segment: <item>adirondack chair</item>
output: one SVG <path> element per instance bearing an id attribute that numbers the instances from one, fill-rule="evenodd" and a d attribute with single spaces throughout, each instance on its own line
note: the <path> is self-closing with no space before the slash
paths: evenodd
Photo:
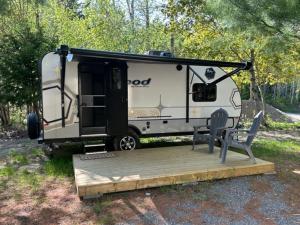
<path id="1" fill-rule="evenodd" d="M 223 140 L 222 136 L 222 132 L 225 130 L 228 117 L 228 114 L 224 109 L 220 108 L 211 114 L 211 122 L 209 126 L 205 125 L 199 126 L 194 126 L 193 145 L 193 151 L 195 148 L 196 142 L 200 141 L 204 142 L 208 142 L 209 146 L 209 153 L 213 153 L 215 142 L 216 139 L 222 142 Z M 201 134 L 199 133 L 199 129 L 204 127 L 208 127 L 209 129 L 209 134 Z"/>
<path id="2" fill-rule="evenodd" d="M 263 116 L 263 112 L 261 110 L 254 118 L 251 128 L 249 130 L 241 129 L 226 129 L 226 133 L 225 136 L 221 150 L 221 154 L 222 158 L 221 163 L 225 163 L 228 147 L 232 147 L 240 149 L 245 150 L 250 158 L 253 162 L 254 163 L 256 163 L 255 158 L 253 154 L 251 149 L 251 145 L 256 135 L 262 120 Z M 238 137 L 238 132 L 245 132 L 247 133 L 247 137 L 245 141 L 243 141 L 235 140 L 234 137 Z"/>

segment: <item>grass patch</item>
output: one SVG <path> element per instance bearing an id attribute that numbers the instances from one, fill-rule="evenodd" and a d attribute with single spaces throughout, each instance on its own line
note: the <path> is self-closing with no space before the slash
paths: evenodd
<path id="1" fill-rule="evenodd" d="M 273 121 L 269 119 L 268 118 L 266 122 L 267 124 L 267 128 L 270 130 L 295 130 L 300 129 L 300 122 L 295 122 L 291 123 L 285 122 L 279 122 Z"/>
<path id="2" fill-rule="evenodd" d="M 29 161 L 26 155 L 21 153 L 16 152 L 15 150 L 11 150 L 9 153 L 9 159 L 13 162 L 11 163 L 16 163 L 22 165 L 28 164 Z"/>
<path id="3" fill-rule="evenodd" d="M 29 173 L 28 171 L 24 170 L 22 171 L 21 171 L 16 175 L 15 179 L 17 182 L 19 186 L 28 187 L 33 191 L 37 191 L 41 184 L 43 180 L 43 176 L 39 175 L 41 174 L 33 173 Z"/>
<path id="4" fill-rule="evenodd" d="M 0 177 L 10 177 L 14 175 L 16 171 L 16 169 L 10 166 L 6 166 L 6 167 L 0 169 Z"/>
<path id="5" fill-rule="evenodd" d="M 264 139 L 260 139 L 256 141 L 255 141 L 252 147 L 253 152 L 256 157 L 273 161 L 278 161 L 287 160 L 300 163 L 300 142 L 294 141 L 280 141 Z"/>
<path id="6" fill-rule="evenodd" d="M 253 153 L 255 157 L 270 161 L 275 163 L 277 173 L 278 173 L 279 177 L 289 182 L 300 182 L 300 176 L 293 173 L 293 171 L 299 167 L 300 163 L 300 142 L 294 141 L 280 141 L 265 139 L 258 139 L 253 143 L 252 148 Z M 241 150 L 232 149 L 232 150 L 245 154 L 245 152 Z"/>
<path id="7" fill-rule="evenodd" d="M 94 204 L 92 208 L 93 208 L 93 211 L 97 214 L 98 214 L 102 213 L 105 209 L 105 208 L 109 207 L 112 203 L 110 200 L 107 200 L 103 201 L 99 201 Z"/>
<path id="8" fill-rule="evenodd" d="M 18 171 L 17 169 L 10 166 L 8 166 L 1 169 L 0 170 L 0 189 L 4 190 L 7 186 L 8 182 L 11 185 L 13 185 L 9 187 L 12 188 L 13 193 L 12 193 L 17 200 L 18 189 L 22 189 L 26 188 L 27 191 L 31 191 L 34 192 L 38 190 L 44 178 L 45 177 L 40 174 L 36 173 L 30 173 L 26 170 L 24 170 Z"/>
<path id="9" fill-rule="evenodd" d="M 163 147 L 176 146 L 187 145 L 191 144 L 191 138 L 187 137 L 179 136 L 169 136 L 165 137 L 157 137 L 141 138 L 140 141 L 142 145 L 143 148 L 148 148 Z"/>
<path id="10" fill-rule="evenodd" d="M 163 186 L 160 186 L 159 189 L 161 193 L 168 193 L 173 192 L 177 190 L 177 185 L 167 185 Z"/>
<path id="11" fill-rule="evenodd" d="M 71 177 L 75 174 L 73 172 L 73 168 L 72 159 L 69 157 L 61 157 L 59 158 L 54 158 L 46 162 L 44 166 L 44 170 L 46 175 L 56 177 Z"/>
<path id="12" fill-rule="evenodd" d="M 297 163 L 300 163 L 300 142 L 289 140 L 284 141 L 280 141 L 265 139 L 258 139 L 256 140 L 255 140 L 252 146 L 252 151 L 255 157 L 271 161 L 277 163 L 287 162 L 286 161 Z M 231 150 L 241 153 L 246 154 L 245 151 L 238 149 L 231 148 Z"/>
<path id="13" fill-rule="evenodd" d="M 40 148 L 32 148 L 31 151 L 31 155 L 34 157 L 41 157 L 45 155 L 43 150 Z"/>

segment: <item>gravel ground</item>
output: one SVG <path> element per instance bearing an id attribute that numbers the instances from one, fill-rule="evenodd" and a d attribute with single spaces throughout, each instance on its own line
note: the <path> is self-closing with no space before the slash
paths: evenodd
<path id="1" fill-rule="evenodd" d="M 285 196 L 287 189 L 287 185 L 279 181 L 276 175 L 262 175 L 258 176 L 243 177 L 237 178 L 210 182 L 200 193 L 205 196 L 206 200 L 195 200 L 195 193 L 190 191 L 196 187 L 201 187 L 202 183 L 184 188 L 187 194 L 183 198 L 179 192 L 177 199 L 173 203 L 174 195 L 171 190 L 168 195 L 171 200 L 169 206 L 163 209 L 158 205 L 163 197 L 159 195 L 155 189 L 146 190 L 152 194 L 148 201 L 152 202 L 153 206 L 148 209 L 141 209 L 139 205 L 137 208 L 140 209 L 141 215 L 134 215 L 117 224 L 126 224 L 130 225 L 141 224 L 206 224 L 222 225 L 224 224 L 241 225 L 253 225 L 268 224 L 291 225 L 298 225 L 300 222 L 300 213 L 299 209 L 294 208 L 286 201 Z M 134 198 L 130 198 L 133 205 L 136 205 Z"/>
<path id="2" fill-rule="evenodd" d="M 286 115 L 290 117 L 293 121 L 300 121 L 300 114 L 298 113 L 285 113 Z"/>
<path id="3" fill-rule="evenodd" d="M 23 138 L 21 139 L 0 139 L 0 162 L 5 159 L 5 158 L 9 153 L 11 151 L 15 151 L 21 153 L 26 153 L 30 151 L 31 151 L 32 148 L 38 148 L 42 146 L 36 142 L 38 141 L 33 141 L 27 138 Z"/>

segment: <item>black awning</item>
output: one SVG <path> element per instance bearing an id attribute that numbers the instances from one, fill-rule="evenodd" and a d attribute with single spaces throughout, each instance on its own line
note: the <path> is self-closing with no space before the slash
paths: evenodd
<path id="1" fill-rule="evenodd" d="M 201 66 L 224 67 L 230 67 L 239 68 L 243 70 L 247 70 L 251 68 L 251 62 L 229 62 L 221 61 L 207 60 L 195 59 L 177 58 L 147 55 L 132 54 L 124 53 L 113 52 L 93 50 L 86 49 L 70 48 L 69 52 L 75 56 L 82 57 L 101 58 L 110 59 L 114 59 L 128 61 L 139 61 L 156 62 L 176 64 L 189 65 Z"/>

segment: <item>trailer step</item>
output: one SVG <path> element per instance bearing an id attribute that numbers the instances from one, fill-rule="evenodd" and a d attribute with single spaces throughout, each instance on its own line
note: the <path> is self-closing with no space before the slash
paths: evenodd
<path id="1" fill-rule="evenodd" d="M 98 153 L 88 154 L 83 154 L 79 155 L 80 159 L 83 160 L 92 160 L 97 159 L 108 158 L 112 158 L 117 156 L 113 153 L 109 152 L 96 152 Z"/>
<path id="2" fill-rule="evenodd" d="M 106 134 L 89 134 L 85 135 L 81 135 L 81 137 L 105 137 L 109 135 Z"/>
<path id="3" fill-rule="evenodd" d="M 90 144 L 84 145 L 84 148 L 88 148 L 97 147 L 103 147 L 106 145 L 103 143 L 99 144 Z"/>
<path id="4" fill-rule="evenodd" d="M 103 154 L 108 152 L 105 150 L 101 151 L 91 152 L 87 152 L 84 154 L 89 155 Z"/>
<path id="5" fill-rule="evenodd" d="M 84 149 L 84 153 L 87 154 L 92 154 L 103 153 L 107 153 L 105 146 L 106 146 L 105 143 L 87 143 L 83 145 Z"/>

